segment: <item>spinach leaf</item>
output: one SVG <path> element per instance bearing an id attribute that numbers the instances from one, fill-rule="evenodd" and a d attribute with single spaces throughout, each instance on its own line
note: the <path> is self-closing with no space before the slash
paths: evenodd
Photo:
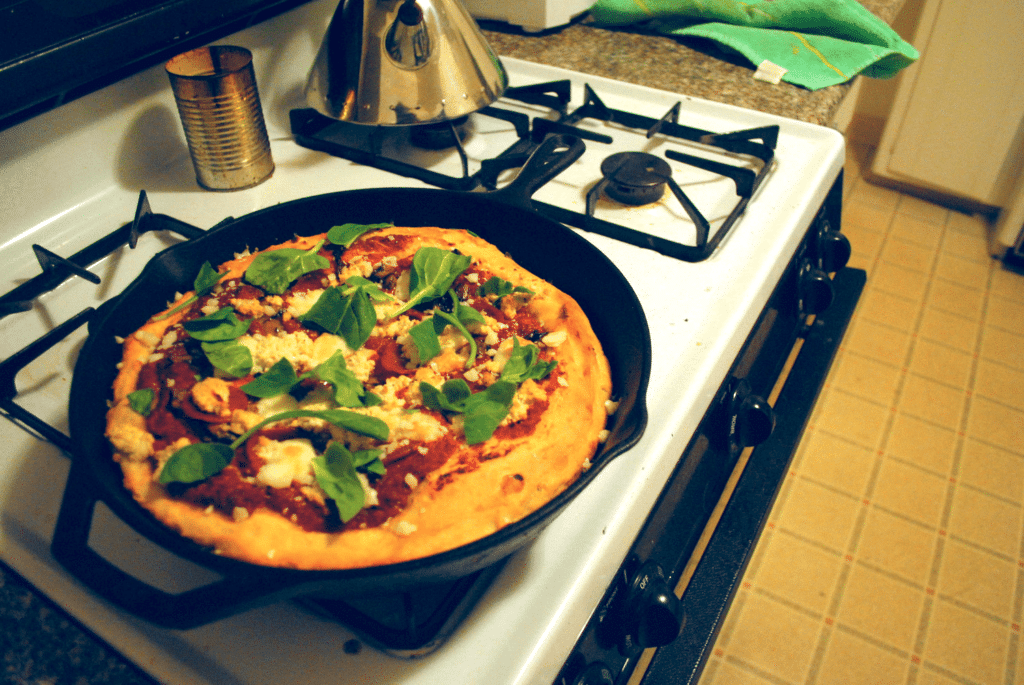
<path id="1" fill-rule="evenodd" d="M 303 250 L 296 248 L 283 248 L 261 252 L 253 260 L 247 269 L 244 276 L 246 281 L 263 289 L 269 293 L 279 295 L 284 293 L 292 282 L 307 273 L 329 267 L 330 263 L 328 259 L 317 254 L 322 246 L 322 240 L 309 250 Z"/>
<path id="2" fill-rule="evenodd" d="M 303 374 L 303 378 L 312 377 L 324 382 L 330 383 L 334 389 L 334 399 L 340 405 L 346 407 L 355 407 L 370 406 L 366 403 L 376 404 L 380 402 L 379 398 L 371 393 L 367 393 L 361 381 L 358 380 L 353 372 L 347 368 L 344 356 L 341 351 L 337 351 L 330 358 L 307 373 Z M 376 401 L 368 399 L 371 397 L 376 398 Z"/>
<path id="3" fill-rule="evenodd" d="M 441 348 L 438 333 L 435 326 L 435 319 L 432 317 L 423 320 L 410 328 L 409 334 L 417 349 L 421 366 L 441 353 Z"/>
<path id="4" fill-rule="evenodd" d="M 501 297 L 517 292 L 533 294 L 533 291 L 523 286 L 514 286 L 511 282 L 496 276 L 493 276 L 478 288 L 478 294 L 485 297 L 493 294 L 499 301 Z"/>
<path id="5" fill-rule="evenodd" d="M 510 357 L 503 369 L 499 379 L 513 383 L 519 384 L 528 379 L 540 380 L 546 377 L 557 365 L 557 361 L 544 362 L 539 359 L 539 349 L 533 344 L 520 345 L 518 339 L 513 337 L 513 349 Z"/>
<path id="6" fill-rule="evenodd" d="M 410 277 L 410 300 L 391 317 L 396 317 L 420 303 L 439 297 L 449 289 L 454 281 L 471 264 L 472 256 L 462 255 L 435 247 L 422 247 L 414 255 Z"/>
<path id="7" fill-rule="evenodd" d="M 249 349 L 231 340 L 226 341 L 202 342 L 201 347 L 211 365 L 228 375 L 237 378 L 241 378 L 248 375 L 252 368 L 253 362 Z"/>
<path id="8" fill-rule="evenodd" d="M 326 289 L 307 313 L 298 318 L 305 323 L 314 323 L 329 332 L 341 336 L 352 350 L 359 349 L 370 336 L 377 321 L 376 312 L 365 289 L 356 287 L 347 292 L 340 286 Z"/>
<path id="9" fill-rule="evenodd" d="M 327 233 L 327 240 L 333 244 L 342 246 L 348 248 L 357 238 L 370 231 L 393 226 L 391 223 L 380 223 L 367 225 L 352 223 L 348 223 L 341 225 L 332 227 Z"/>
<path id="10" fill-rule="evenodd" d="M 324 454 L 313 458 L 312 463 L 315 478 L 325 494 L 334 501 L 343 522 L 347 522 L 359 513 L 365 503 L 365 494 L 353 463 L 352 454 L 339 443 L 331 442 Z"/>
<path id="11" fill-rule="evenodd" d="M 381 440 L 387 440 L 389 433 L 388 425 L 380 419 L 344 409 L 336 409 L 320 411 L 299 409 L 283 412 L 273 415 L 261 421 L 243 434 L 232 443 L 232 449 L 236 448 L 243 444 L 254 434 L 265 426 L 276 422 L 294 418 L 307 417 L 320 418 L 340 428 Z"/>
<path id="12" fill-rule="evenodd" d="M 442 311 L 438 309 L 434 313 L 434 320 L 440 319 L 454 326 L 466 338 L 469 343 L 470 349 L 469 355 L 465 363 L 464 367 L 468 369 L 475 363 L 478 350 L 475 340 L 472 335 L 459 319 L 455 316 Z"/>
<path id="13" fill-rule="evenodd" d="M 201 265 L 200 270 L 193 282 L 194 294 L 183 301 L 176 307 L 165 314 L 157 317 L 156 320 L 161 320 L 181 310 L 196 301 L 201 297 L 211 292 L 216 285 L 220 281 L 221 275 L 212 266 L 208 260 Z"/>
<path id="14" fill-rule="evenodd" d="M 378 284 L 361 276 L 353 276 L 345 280 L 345 284 L 351 288 L 359 288 L 365 291 L 372 302 L 379 303 L 391 301 L 395 298 L 386 293 L 380 288 Z M 351 290 L 345 289 L 346 294 Z"/>
<path id="15" fill-rule="evenodd" d="M 240 320 L 235 314 L 233 307 L 227 306 L 207 316 L 183 323 L 183 328 L 188 332 L 190 336 L 198 340 L 208 342 L 220 342 L 236 339 L 247 332 L 251 324 L 251 320 Z"/>
<path id="16" fill-rule="evenodd" d="M 300 381 L 290 361 L 283 357 L 269 369 L 251 382 L 241 386 L 241 390 L 254 397 L 267 398 L 278 396 L 290 391 Z"/>
<path id="17" fill-rule="evenodd" d="M 128 402 L 132 410 L 144 416 L 148 417 L 151 411 L 155 393 L 151 388 L 143 388 L 132 392 L 127 395 Z"/>
<path id="18" fill-rule="evenodd" d="M 378 449 L 367 449 L 352 453 L 352 458 L 354 466 L 358 469 L 370 473 L 380 475 L 384 475 L 386 471 L 385 466 L 381 458 L 384 450 Z"/>
<path id="19" fill-rule="evenodd" d="M 420 390 L 424 400 L 424 405 L 435 410 L 464 414 L 464 433 L 468 445 L 477 444 L 487 440 L 508 414 L 516 389 L 515 384 L 500 380 L 478 393 L 473 393 L 464 379 L 453 379 L 446 381 L 439 390 L 427 382 L 420 382 Z"/>
<path id="20" fill-rule="evenodd" d="M 234 449 L 225 445 L 217 443 L 194 443 L 176 451 L 165 463 L 159 477 L 159 482 L 165 484 L 174 482 L 191 483 L 207 479 L 223 470 L 230 462 L 234 454 Z"/>

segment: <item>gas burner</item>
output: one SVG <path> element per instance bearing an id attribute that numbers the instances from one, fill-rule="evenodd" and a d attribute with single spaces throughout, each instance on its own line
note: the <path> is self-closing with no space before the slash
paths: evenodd
<path id="1" fill-rule="evenodd" d="M 438 123 L 417 125 L 410 127 L 410 144 L 420 148 L 430 150 L 441 150 L 455 147 L 465 140 L 471 129 L 468 125 L 469 119 L 468 115 L 452 120 Z"/>
<path id="2" fill-rule="evenodd" d="M 667 181 L 671 174 L 671 168 L 667 162 L 651 154 L 642 152 L 619 152 L 611 155 L 602 161 L 600 168 L 604 180 L 597 185 L 610 198 L 626 205 L 638 206 L 655 202 L 664 195 Z"/>

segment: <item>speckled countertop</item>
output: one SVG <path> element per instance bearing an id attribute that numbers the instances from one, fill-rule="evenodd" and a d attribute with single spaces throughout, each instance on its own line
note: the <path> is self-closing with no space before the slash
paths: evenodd
<path id="1" fill-rule="evenodd" d="M 850 83 L 813 91 L 783 83 L 773 85 L 752 79 L 752 66 L 723 54 L 709 43 L 682 42 L 673 38 L 634 31 L 602 29 L 589 24 L 585 18 L 570 26 L 531 36 L 499 25 L 484 25 L 485 36 L 500 55 L 543 63 L 711 100 L 746 107 L 821 125 L 829 124 L 849 89 Z M 94 683 L 136 684 L 153 682 L 44 599 L 5 566 L 0 563 L 0 647 L 2 662 L 0 683 L 54 685 Z M 860 0 L 866 8 L 890 24 L 905 0 Z"/>
<path id="2" fill-rule="evenodd" d="M 611 30 L 593 26 L 586 17 L 573 25 L 541 34 L 525 34 L 510 28 L 488 23 L 484 24 L 484 34 L 499 55 L 542 63 L 719 102 L 737 105 L 826 126 L 832 119 L 851 86 L 851 82 L 814 91 L 784 83 L 775 85 L 752 79 L 753 69 L 744 58 L 727 55 L 709 41 L 689 40 L 685 43 L 675 38 L 629 30 Z M 905 0 L 860 0 L 862 5 L 882 20 L 891 24 Z"/>

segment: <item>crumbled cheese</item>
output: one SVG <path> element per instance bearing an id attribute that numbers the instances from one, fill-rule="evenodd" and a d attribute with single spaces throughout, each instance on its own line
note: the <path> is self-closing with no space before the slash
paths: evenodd
<path id="1" fill-rule="evenodd" d="M 248 510 L 243 507 L 237 506 L 232 509 L 232 517 L 236 522 L 240 522 L 245 520 L 249 518 L 250 514 Z"/>
<path id="2" fill-rule="evenodd" d="M 402 536 L 409 536 L 417 530 L 417 526 L 407 521 L 399 521 L 393 528 L 395 533 Z"/>
<path id="3" fill-rule="evenodd" d="M 415 475 L 411 473 L 407 473 L 404 478 L 405 483 L 410 489 L 414 489 L 418 484 L 418 480 Z"/>
<path id="4" fill-rule="evenodd" d="M 607 415 L 611 415 L 616 412 L 619 405 L 619 401 L 607 400 L 604 404 Z"/>
<path id="5" fill-rule="evenodd" d="M 557 379 L 557 383 L 562 387 L 568 387 L 569 385 L 568 381 L 567 380 L 564 376 L 558 376 Z"/>
<path id="6" fill-rule="evenodd" d="M 563 330 L 554 331 L 545 335 L 541 340 L 542 343 L 549 347 L 556 347 L 567 340 L 568 334 L 566 330 L 562 329 Z"/>
<path id="7" fill-rule="evenodd" d="M 276 488 L 283 488 L 291 486 L 293 481 L 303 485 L 313 484 L 312 459 L 318 455 L 309 439 L 297 438 L 279 441 L 271 440 L 261 436 L 256 444 L 255 453 L 266 462 L 257 473 L 256 480 L 258 484 Z"/>

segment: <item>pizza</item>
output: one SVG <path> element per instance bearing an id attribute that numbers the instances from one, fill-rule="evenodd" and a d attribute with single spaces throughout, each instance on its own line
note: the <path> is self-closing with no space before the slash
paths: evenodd
<path id="1" fill-rule="evenodd" d="M 574 299 L 522 267 L 491 244 L 465 230 L 344 223 L 319 236 L 299 237 L 263 250 L 243 253 L 220 265 L 203 264 L 191 290 L 125 338 L 106 421 L 106 434 L 133 498 L 163 524 L 220 555 L 262 565 L 302 569 L 344 569 L 386 565 L 434 555 L 483 538 L 542 507 L 582 475 L 605 437 L 609 415 L 615 411 L 608 362 L 588 319 Z"/>

